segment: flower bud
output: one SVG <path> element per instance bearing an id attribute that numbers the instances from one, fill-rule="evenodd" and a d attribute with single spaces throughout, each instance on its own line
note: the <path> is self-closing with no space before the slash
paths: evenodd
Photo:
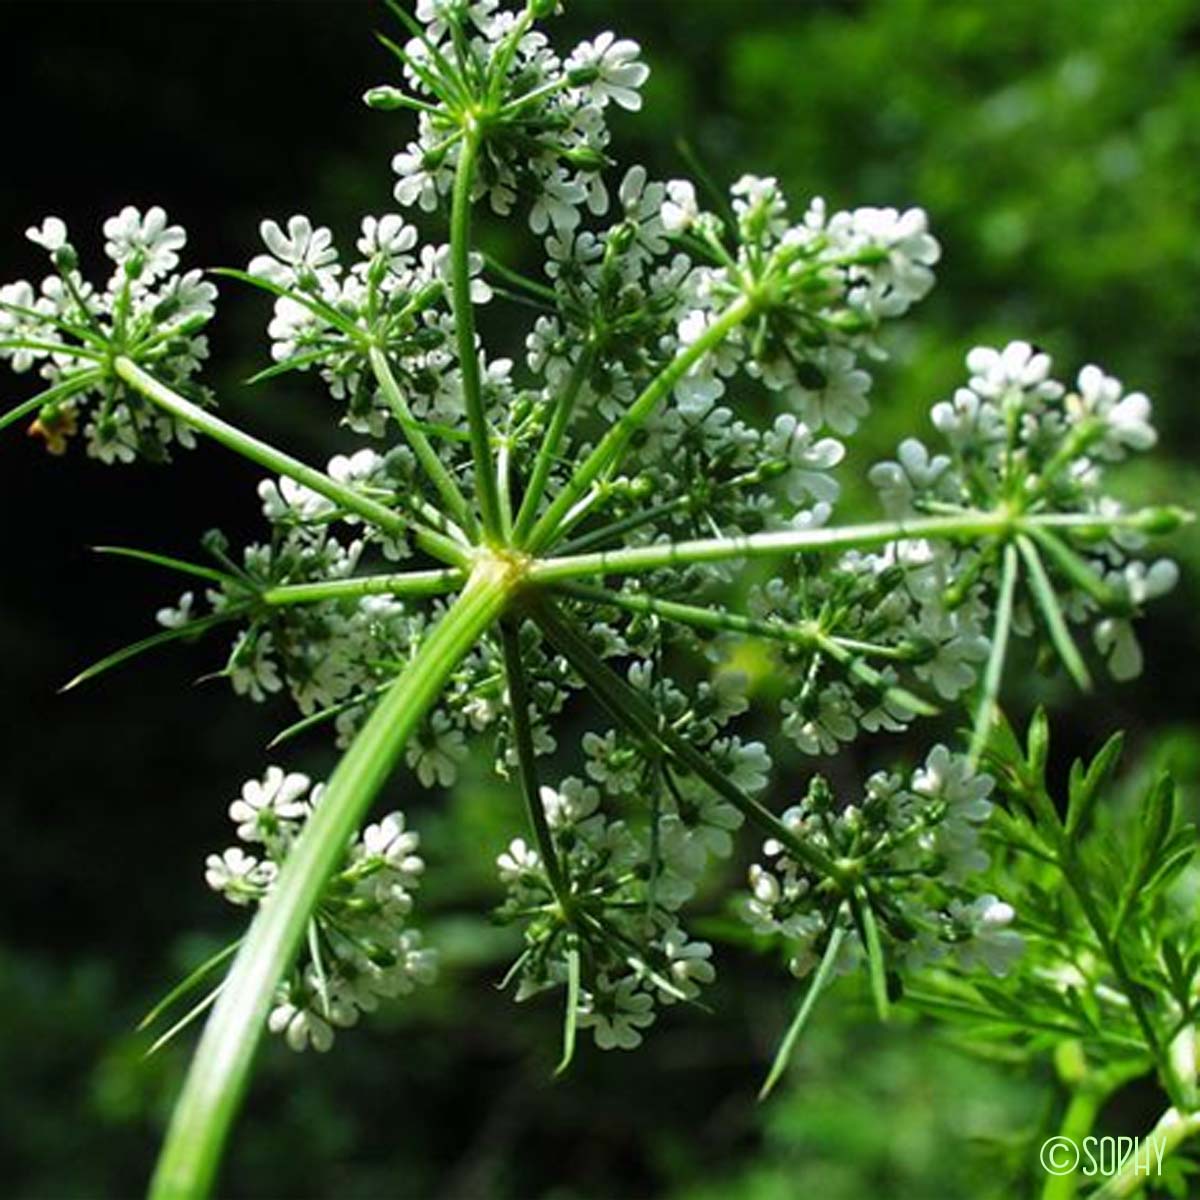
<path id="1" fill-rule="evenodd" d="M 1144 509 L 1133 516 L 1133 526 L 1141 532 L 1153 535 L 1162 535 L 1172 533 L 1194 520 L 1194 514 L 1176 506 L 1162 506 Z"/>
<path id="2" fill-rule="evenodd" d="M 605 155 L 589 147 L 584 146 L 566 151 L 562 156 L 565 161 L 585 171 L 597 172 L 605 168 L 608 164 L 608 160 Z"/>
<path id="3" fill-rule="evenodd" d="M 392 86 L 382 85 L 371 88 L 363 94 L 363 101 L 368 107 L 381 111 L 392 111 L 405 106 L 406 96 L 401 90 Z"/>

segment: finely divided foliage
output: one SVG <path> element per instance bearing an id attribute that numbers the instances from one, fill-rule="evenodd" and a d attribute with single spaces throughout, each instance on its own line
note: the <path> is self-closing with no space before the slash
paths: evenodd
<path id="1" fill-rule="evenodd" d="M 435 953 L 408 924 L 423 860 L 398 811 L 356 833 L 388 771 L 402 757 L 422 786 L 450 786 L 475 734 L 491 736 L 497 770 L 520 786 L 528 824 L 497 856 L 502 918 L 522 926 L 525 946 L 509 975 L 518 999 L 559 988 L 566 1003 L 564 1066 L 582 1028 L 603 1048 L 635 1048 L 661 1008 L 696 998 L 715 975 L 713 947 L 686 932 L 684 912 L 712 860 L 729 856 L 744 823 L 766 839 L 738 909 L 811 985 L 772 1080 L 819 991 L 838 973 L 864 966 L 880 1009 L 918 971 L 1009 972 L 1028 938 L 1019 915 L 986 878 L 996 791 L 980 763 L 999 721 L 997 701 L 1010 639 L 1019 634 L 1050 647 L 1083 688 L 1092 677 L 1072 626 L 1085 632 L 1117 679 L 1142 667 L 1132 619 L 1176 581 L 1172 562 L 1141 556 L 1147 539 L 1184 519 L 1176 510 L 1127 511 L 1106 489 L 1106 468 L 1154 444 L 1149 401 L 1092 365 L 1062 384 L 1046 355 L 1024 341 L 969 352 L 964 386 L 933 406 L 930 446 L 912 437 L 870 472 L 885 518 L 869 525 L 834 524 L 844 440 L 864 421 L 885 327 L 927 295 L 940 251 L 920 209 L 792 207 L 773 178 L 745 176 L 709 204 L 688 180 L 657 181 L 611 154 L 609 108 L 638 109 L 648 72 L 636 44 L 605 32 L 561 57 L 539 26 L 555 0 L 505 12 L 495 0 L 419 0 L 404 46 L 382 39 L 399 62 L 400 82 L 368 91 L 368 106 L 413 113 L 416 134 L 394 158 L 396 211 L 364 217 L 350 255 L 306 215 L 262 222 L 263 252 L 230 276 L 272 295 L 271 364 L 255 378 L 314 372 L 363 447 L 316 470 L 219 419 L 197 375 L 217 289 L 199 270 L 177 273 L 186 235 L 159 209 L 125 209 L 102 229 L 115 271 L 102 290 L 87 281 L 65 225 L 53 216 L 27 235 L 47 250 L 54 270 L 37 288 L 22 280 L 0 288 L 0 355 L 45 386 L 0 421 L 22 420 L 58 455 L 77 437 L 102 462 L 162 461 L 201 431 L 270 471 L 258 489 L 267 536 L 239 551 L 213 532 L 203 565 L 126 551 L 192 577 L 190 590 L 157 616 L 162 632 L 96 666 L 98 670 L 151 645 L 224 627 L 233 638 L 223 674 L 253 701 L 286 692 L 300 716 L 281 738 L 320 726 L 347 752 L 327 788 L 273 765 L 229 807 L 241 845 L 207 858 L 207 883 L 235 904 L 262 909 L 227 976 L 188 1016 L 215 1004 L 158 1173 L 161 1195 L 194 1194 L 208 1186 L 263 1024 L 296 1048 L 328 1049 L 338 1028 L 432 975 Z M 769 652 L 779 734 L 801 755 L 828 756 L 864 734 L 896 734 L 948 704 L 971 706 L 975 733 L 960 751 L 936 744 L 914 771 L 878 771 L 856 795 L 837 795 L 819 774 L 780 816 L 763 803 L 778 747 L 745 738 L 737 723 L 756 701 L 731 663 L 747 638 Z M 470 230 L 477 204 L 527 224 L 546 254 L 542 275 L 530 279 L 477 251 Z M 534 312 L 516 359 L 486 351 L 475 330 L 475 306 L 511 300 Z M 581 692 L 597 702 L 594 727 L 576 748 L 559 745 L 555 719 Z M 575 753 L 576 773 L 555 779 L 540 759 Z M 200 985 L 235 948 L 204 966 L 172 1000 Z M 741 569 L 758 557 L 772 562 L 765 576 Z"/>

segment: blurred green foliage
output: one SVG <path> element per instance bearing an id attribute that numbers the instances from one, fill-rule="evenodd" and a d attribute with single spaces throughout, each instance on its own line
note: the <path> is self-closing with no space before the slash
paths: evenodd
<path id="1" fill-rule="evenodd" d="M 1200 425 L 1193 416 L 1200 351 L 1200 12 L 1193 0 L 575 0 L 560 23 L 563 42 L 608 26 L 641 40 L 654 71 L 643 115 L 618 119 L 618 153 L 662 176 L 687 173 L 680 138 L 722 184 L 746 171 L 780 176 L 798 208 L 814 192 L 837 204 L 922 204 L 945 248 L 937 291 L 893 337 L 894 361 L 876 383 L 876 409 L 848 464 L 850 484 L 958 383 L 969 346 L 1024 336 L 1050 349 L 1065 372 L 1093 358 L 1154 399 L 1163 442 L 1151 465 L 1124 481 L 1139 502 L 1200 502 Z M 795 999 L 778 964 L 729 948 L 712 1017 L 680 1011 L 634 1056 L 583 1054 L 568 1080 L 550 1084 L 559 1013 L 535 1002 L 519 1008 L 492 988 L 512 947 L 509 934 L 477 918 L 495 901 L 490 862 L 520 821 L 517 801 L 476 762 L 452 795 L 411 804 L 433 867 L 422 903 L 447 962 L 439 987 L 346 1037 L 320 1062 L 268 1046 L 221 1194 L 231 1197 L 359 1197 L 740 1200 L 1021 1196 L 1032 1176 L 1026 1139 L 1054 1114 L 1053 1084 L 1010 1063 L 976 1061 L 917 1023 L 874 1028 L 852 987 L 826 999 L 780 1099 L 758 1108 L 752 1096 Z M 69 710 L 40 697 L 73 658 L 141 629 L 158 596 L 142 576 L 77 619 L 60 590 L 116 587 L 60 545 L 107 538 L 78 511 L 101 486 L 126 506 L 125 538 L 188 550 L 198 530 L 187 491 L 203 488 L 216 456 L 160 486 L 162 517 L 138 521 L 139 483 L 86 471 L 47 502 L 47 473 L 23 478 L 15 500 L 39 519 L 5 536 L 6 574 L 0 621 L 10 703 L 42 691 L 4 744 L 2 868 L 14 895 L 0 956 L 5 1001 L 0 1029 L 0 1152 L 9 1196 L 118 1197 L 139 1191 L 188 1050 L 187 1038 L 148 1062 L 131 1028 L 167 982 L 236 930 L 236 919 L 204 894 L 198 864 L 224 834 L 221 795 L 257 767 L 281 711 L 248 714 L 224 694 L 184 695 L 179 681 L 212 666 L 213 648 L 159 664 Z M 189 224 L 204 261 L 243 261 L 259 216 L 302 208 L 343 230 L 386 203 L 389 154 L 406 139 L 399 125 L 358 110 L 355 97 L 389 70 L 368 34 L 390 23 L 380 3 L 185 3 L 81 5 L 44 1 L 4 6 L 12 25 L 4 110 L 29 112 L 29 152 L 9 154 L 2 245 L 44 211 L 79 212 L 89 225 L 127 199 L 162 201 Z M 1136 754 L 1173 761 L 1193 805 L 1200 754 L 1193 661 L 1200 644 L 1200 545 L 1183 535 L 1171 549 L 1185 564 L 1184 582 L 1146 633 L 1148 678 L 1087 705 L 1031 672 L 1011 700 L 1018 716 L 1037 698 L 1054 702 L 1063 758 L 1126 725 Z M 263 357 L 261 304 L 234 297 L 217 344 L 223 391 Z M 238 417 L 316 448 L 319 400 L 277 393 L 232 402 Z M 1116 1133 L 1135 1133 L 1151 1118 L 1154 1098 L 1132 1093 L 1106 1118 Z M 214 504 L 225 514 L 254 508 L 241 475 Z M 493 225 L 486 236 L 512 257 L 529 252 L 525 234 Z M 786 804 L 804 767 L 790 762 L 774 802 Z M 834 778 L 851 786 L 863 764 L 835 764 Z M 29 451 L 3 447 L 5 479 Z"/>

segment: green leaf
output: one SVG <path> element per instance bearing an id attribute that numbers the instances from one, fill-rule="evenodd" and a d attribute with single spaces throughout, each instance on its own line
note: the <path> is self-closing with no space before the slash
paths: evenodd
<path id="1" fill-rule="evenodd" d="M 378 698 L 391 684 L 387 684 L 368 692 L 362 692 L 304 717 L 288 726 L 275 735 L 267 744 L 268 750 L 278 746 L 313 727 L 323 724 L 360 704 L 369 703 Z"/>
<path id="2" fill-rule="evenodd" d="M 1122 752 L 1124 740 L 1122 731 L 1112 735 L 1096 755 L 1086 769 L 1078 758 L 1072 765 L 1069 781 L 1069 793 L 1066 826 L 1067 836 L 1077 836 L 1086 831 L 1101 791 L 1108 783 Z"/>
<path id="3" fill-rule="evenodd" d="M 1092 681 L 1085 663 L 1067 627 L 1067 623 L 1035 545 L 1026 535 L 1018 535 L 1017 544 L 1025 560 L 1034 597 L 1043 616 L 1052 642 L 1059 656 L 1081 690 L 1091 691 Z"/>
<path id="4" fill-rule="evenodd" d="M 263 382 L 295 370 L 300 370 L 317 362 L 329 357 L 330 350 L 324 349 L 315 351 L 290 357 L 280 361 L 256 373 L 245 380 L 246 384 L 250 386 Z"/>
<path id="5" fill-rule="evenodd" d="M 144 1057 L 148 1058 L 152 1056 L 205 1012 L 208 1008 L 214 1004 L 224 990 L 226 981 L 222 981 L 202 1000 L 198 1003 L 178 1021 L 152 1043 L 145 1053 Z"/>
<path id="6" fill-rule="evenodd" d="M 66 692 L 147 651 L 177 640 L 190 640 L 240 615 L 240 610 L 230 608 L 219 614 L 197 620 L 175 629 L 167 629 L 119 649 L 83 670 L 64 685 L 59 691 Z"/>
<path id="7" fill-rule="evenodd" d="M 1049 724 L 1045 707 L 1039 706 L 1035 712 L 1028 729 L 1026 756 L 1027 766 L 1033 780 L 1037 786 L 1045 787 L 1046 768 L 1049 752 Z"/>
<path id="8" fill-rule="evenodd" d="M 784 1073 L 799 1038 L 820 995 L 829 981 L 845 932 L 843 926 L 837 925 L 833 930 L 819 965 L 806 991 L 800 1006 L 777 1051 L 768 1075 L 757 1095 L 761 1102 L 768 1097 Z"/>
<path id="9" fill-rule="evenodd" d="M 195 576 L 223 586 L 235 582 L 229 574 L 204 566 L 156 553 L 139 549 L 115 546 L 99 545 L 92 548 L 95 553 L 124 557 L 163 567 L 184 574 Z"/>
<path id="10" fill-rule="evenodd" d="M 136 1028 L 140 1032 L 152 1024 L 181 998 L 190 992 L 217 967 L 233 955 L 241 944 L 240 937 L 201 963 L 154 1005 L 140 1021 Z"/>
<path id="11" fill-rule="evenodd" d="M 580 955 L 578 947 L 573 938 L 566 952 L 567 974 L 567 993 L 563 1035 L 563 1050 L 562 1057 L 555 1071 L 555 1076 L 562 1075 L 568 1069 L 573 1059 L 576 1042 L 576 1033 L 580 988 Z"/>

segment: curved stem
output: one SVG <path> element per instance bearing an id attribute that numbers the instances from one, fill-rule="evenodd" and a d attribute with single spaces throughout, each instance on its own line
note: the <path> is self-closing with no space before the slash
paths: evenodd
<path id="1" fill-rule="evenodd" d="M 1200 1132 L 1200 1112 L 1181 1112 L 1173 1106 L 1165 1112 L 1149 1135 L 1140 1141 L 1119 1172 L 1094 1194 L 1092 1200 L 1119 1200 L 1136 1194 L 1149 1183 L 1159 1178 L 1162 1162 L 1185 1142 Z"/>
<path id="2" fill-rule="evenodd" d="M 480 563 L 457 600 L 427 638 L 394 686 L 390 687 L 338 765 L 321 800 L 285 862 L 274 889 L 256 916 L 227 978 L 223 993 L 206 1026 L 173 1115 L 151 1188 L 152 1200 L 194 1200 L 209 1193 L 229 1129 L 240 1103 L 277 981 L 291 962 L 327 880 L 416 727 L 438 695 L 448 677 L 505 607 L 516 584 L 510 567 L 491 559 Z"/>
<path id="3" fill-rule="evenodd" d="M 452 282 L 452 303 L 464 400 L 475 470 L 477 495 L 484 532 L 489 538 L 498 539 L 500 533 L 498 492 L 491 457 L 489 432 L 483 400 L 471 293 L 470 256 L 471 194 L 479 145 L 478 134 L 468 133 L 463 140 L 456 169 L 452 199 L 450 238 Z"/>
<path id="4" fill-rule="evenodd" d="M 553 541 L 563 517 L 586 492 L 593 482 L 622 456 L 632 438 L 676 384 L 692 367 L 717 346 L 754 311 L 753 303 L 747 297 L 740 297 L 709 325 L 704 334 L 677 355 L 644 390 L 609 430 L 536 523 L 529 537 L 529 548 L 536 551 Z"/>

